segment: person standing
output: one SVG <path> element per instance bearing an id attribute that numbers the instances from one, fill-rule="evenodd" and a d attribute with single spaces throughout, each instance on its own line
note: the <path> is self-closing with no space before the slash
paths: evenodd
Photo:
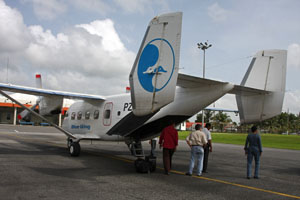
<path id="1" fill-rule="evenodd" d="M 175 128 L 175 124 L 173 124 L 169 126 L 165 128 L 164 128 L 160 136 L 159 142 L 160 146 L 160 148 L 163 147 L 163 159 L 165 174 L 168 175 L 170 174 L 170 170 L 172 167 L 172 157 L 178 145 L 178 133 L 176 129 Z"/>
<path id="2" fill-rule="evenodd" d="M 251 174 L 252 162 L 254 156 L 255 162 L 255 169 L 254 178 L 257 179 L 259 178 L 259 171 L 260 161 L 260 157 L 262 153 L 262 149 L 261 138 L 259 134 L 256 126 L 252 126 L 251 128 L 251 132 L 253 133 L 248 134 L 245 145 L 244 149 L 247 156 L 247 179 L 250 179 Z"/>
<path id="3" fill-rule="evenodd" d="M 211 132 L 210 134 L 211 125 L 210 123 L 206 123 L 205 128 L 203 130 L 204 134 L 205 132 L 206 138 L 208 142 L 205 147 L 204 150 L 203 168 L 203 173 L 207 173 L 207 168 L 208 162 L 209 152 L 212 152 L 212 144 L 211 140 L 212 142 Z"/>
<path id="4" fill-rule="evenodd" d="M 197 159 L 197 176 L 201 176 L 202 175 L 203 161 L 204 147 L 206 146 L 207 142 L 205 134 L 202 131 L 201 125 L 199 124 L 198 123 L 195 127 L 196 130 L 189 135 L 186 139 L 187 144 L 190 146 L 191 150 L 191 155 L 190 160 L 189 171 L 185 174 L 191 176 L 192 174 L 195 163 L 195 159 Z"/>

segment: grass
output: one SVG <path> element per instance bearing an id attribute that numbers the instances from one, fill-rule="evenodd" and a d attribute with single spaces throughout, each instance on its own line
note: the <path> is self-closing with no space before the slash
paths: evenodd
<path id="1" fill-rule="evenodd" d="M 263 147 L 266 147 L 283 149 L 300 150 L 300 136 L 294 135 L 289 135 L 269 134 L 261 134 L 262 143 Z M 229 144 L 244 145 L 246 140 L 247 134 L 243 134 L 233 133 L 235 134 L 229 133 L 212 133 L 212 139 L 213 143 L 220 143 Z M 191 131 L 180 131 L 179 134 L 179 139 L 183 140 L 187 137 L 190 132 Z"/>

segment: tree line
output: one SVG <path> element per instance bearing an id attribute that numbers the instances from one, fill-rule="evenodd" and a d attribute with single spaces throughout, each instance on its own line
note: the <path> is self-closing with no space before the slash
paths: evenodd
<path id="1" fill-rule="evenodd" d="M 254 124 L 241 125 L 236 123 L 237 122 L 232 122 L 232 120 L 228 114 L 220 111 L 216 112 L 215 111 L 205 110 L 204 113 L 204 122 L 206 123 L 210 122 L 214 127 L 214 129 L 220 131 L 220 132 L 227 131 L 223 129 L 228 126 L 232 127 L 236 127 L 233 129 L 237 132 L 248 132 L 249 128 L 253 125 L 255 125 L 259 127 L 262 132 L 273 133 L 282 133 L 286 132 L 293 133 L 291 132 L 296 133 L 300 131 L 300 114 L 297 115 L 293 113 L 282 112 L 281 114 L 270 119 L 262 121 L 262 122 Z M 202 122 L 202 113 L 201 113 L 197 115 L 195 123 L 196 122 Z"/>

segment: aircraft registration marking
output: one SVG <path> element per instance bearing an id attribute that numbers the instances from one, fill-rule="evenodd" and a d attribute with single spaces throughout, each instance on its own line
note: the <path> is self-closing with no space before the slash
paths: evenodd
<path id="1" fill-rule="evenodd" d="M 132 103 L 124 103 L 123 111 L 124 111 L 128 110 L 126 111 L 132 111 Z"/>

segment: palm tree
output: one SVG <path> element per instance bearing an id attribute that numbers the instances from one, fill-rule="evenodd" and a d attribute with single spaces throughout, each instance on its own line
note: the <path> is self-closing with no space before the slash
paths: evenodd
<path id="1" fill-rule="evenodd" d="M 220 111 L 213 117 L 212 118 L 214 121 L 214 126 L 218 128 L 222 133 L 225 125 L 226 126 L 229 123 L 233 121 L 231 120 L 230 116 L 225 113 L 224 113 L 221 111 Z"/>
<path id="2" fill-rule="evenodd" d="M 213 115 L 213 111 L 209 110 L 204 110 L 204 123 L 206 123 L 210 122 L 211 119 Z M 197 114 L 195 123 L 196 122 L 202 122 L 202 113 L 198 113 L 200 114 Z"/>

